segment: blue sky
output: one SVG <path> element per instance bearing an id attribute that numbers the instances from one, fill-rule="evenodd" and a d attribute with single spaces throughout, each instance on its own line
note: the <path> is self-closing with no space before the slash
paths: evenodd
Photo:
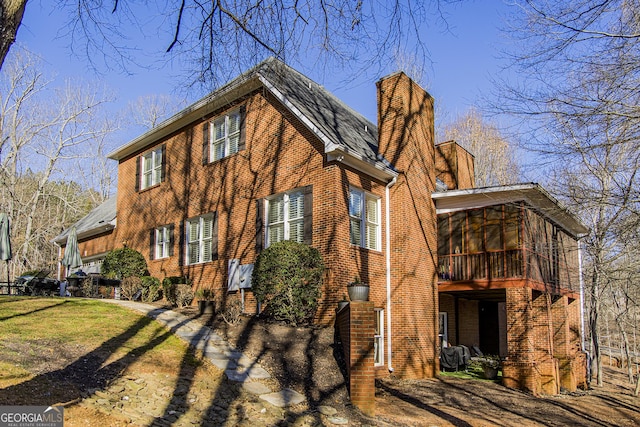
<path id="1" fill-rule="evenodd" d="M 500 64 L 498 59 L 501 36 L 498 29 L 502 24 L 503 15 L 510 9 L 501 0 L 491 1 L 468 1 L 444 8 L 449 29 L 445 30 L 442 25 L 425 28 L 423 38 L 431 55 L 431 65 L 427 72 L 425 85 L 438 104 L 437 110 L 450 120 L 463 113 L 476 102 L 479 96 L 491 89 L 490 78 L 500 70 Z M 54 73 L 61 82 L 67 79 L 103 82 L 113 91 L 118 99 L 114 107 L 124 109 L 127 104 L 144 95 L 175 93 L 175 70 L 166 67 L 161 70 L 145 70 L 126 75 L 119 72 L 103 70 L 99 76 L 91 68 L 85 59 L 73 55 L 68 47 L 69 39 L 60 34 L 60 28 L 67 18 L 59 12 L 51 10 L 37 1 L 30 1 L 18 35 L 18 41 L 43 59 L 48 73 Z M 307 72 L 305 73 L 322 84 L 354 109 L 375 123 L 375 80 L 358 81 L 345 85 L 338 75 L 334 80 L 324 79 Z M 139 131 L 135 130 L 123 139 L 134 138 Z M 159 42 L 150 39 L 148 43 Z"/>

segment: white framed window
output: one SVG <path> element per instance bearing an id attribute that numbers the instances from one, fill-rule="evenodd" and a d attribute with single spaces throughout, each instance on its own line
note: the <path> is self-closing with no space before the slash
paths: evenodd
<path id="1" fill-rule="evenodd" d="M 384 310 L 376 308 L 375 311 L 375 323 L 374 346 L 374 366 L 380 366 L 384 365 Z"/>
<path id="2" fill-rule="evenodd" d="M 380 199 L 370 194 L 358 189 L 351 188 L 349 197 L 350 235 L 350 240 L 351 244 L 358 245 L 365 248 L 376 250 L 381 250 L 380 235 Z"/>
<path id="3" fill-rule="evenodd" d="M 445 348 L 449 346 L 448 341 L 449 343 L 448 334 L 448 312 L 439 312 L 439 339 L 441 348 Z"/>
<path id="4" fill-rule="evenodd" d="M 215 219 L 213 213 L 196 218 L 190 219 L 186 222 L 186 260 L 189 265 L 212 261 L 213 257 L 214 231 L 214 221 Z"/>
<path id="5" fill-rule="evenodd" d="M 242 110 L 239 109 L 218 118 L 213 121 L 210 153 L 210 160 L 215 161 L 231 155 L 237 153 L 239 150 L 241 134 Z"/>
<path id="6" fill-rule="evenodd" d="M 163 152 L 163 147 L 160 147 L 141 156 L 140 160 L 141 164 L 140 163 L 141 176 L 140 189 L 144 189 L 159 184 L 162 180 Z"/>
<path id="7" fill-rule="evenodd" d="M 155 259 L 167 258 L 170 257 L 170 253 L 171 235 L 172 230 L 170 226 L 163 226 L 155 229 Z"/>
<path id="8" fill-rule="evenodd" d="M 266 211 L 267 239 L 266 246 L 285 240 L 292 240 L 300 243 L 304 242 L 304 190 L 298 190 L 292 192 L 284 193 L 267 199 L 266 204 Z"/>

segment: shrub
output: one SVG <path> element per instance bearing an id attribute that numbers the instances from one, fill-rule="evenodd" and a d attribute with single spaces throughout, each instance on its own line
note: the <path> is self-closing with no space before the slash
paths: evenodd
<path id="1" fill-rule="evenodd" d="M 265 315 L 277 320 L 296 325 L 309 324 L 313 319 L 321 293 L 320 288 L 324 271 L 324 264 L 318 250 L 305 244 L 289 241 L 283 241 L 270 246 L 259 254 L 255 264 L 252 277 L 252 289 L 257 300 L 265 306 Z"/>
<path id="2" fill-rule="evenodd" d="M 144 256 L 139 252 L 133 249 L 125 247 L 113 250 L 107 253 L 103 262 L 101 270 L 102 274 L 107 277 L 122 280 L 129 277 L 141 277 L 145 275 L 147 270 L 147 265 Z"/>
<path id="3" fill-rule="evenodd" d="M 177 285 L 182 284 L 190 284 L 189 278 L 182 276 L 168 276 L 163 279 L 162 286 L 164 297 L 170 304 L 174 306 L 178 306 L 177 297 Z"/>
<path id="4" fill-rule="evenodd" d="M 120 294 L 122 299 L 129 300 L 133 300 L 135 296 L 138 292 L 142 290 L 142 281 L 139 277 L 135 277 L 131 276 L 126 278 L 122 280 L 121 285 L 121 292 Z"/>
<path id="5" fill-rule="evenodd" d="M 83 296 L 89 298 L 95 298 L 100 296 L 97 283 L 94 286 L 94 281 L 90 277 L 86 277 L 80 281 L 80 286 L 82 290 Z"/>
<path id="6" fill-rule="evenodd" d="M 180 285 L 175 285 L 175 289 L 176 301 L 177 306 L 181 308 L 190 305 L 194 298 L 194 293 L 190 285 L 186 284 L 178 284 Z"/>
<path id="7" fill-rule="evenodd" d="M 161 285 L 159 279 L 151 276 L 144 276 L 141 278 L 142 294 L 142 301 L 147 302 L 153 302 L 159 299 L 161 294 Z"/>
<path id="8" fill-rule="evenodd" d="M 232 300 L 227 300 L 224 311 L 220 314 L 225 322 L 230 325 L 234 325 L 240 322 L 240 317 L 242 313 L 242 306 L 240 302 L 236 299 Z"/>

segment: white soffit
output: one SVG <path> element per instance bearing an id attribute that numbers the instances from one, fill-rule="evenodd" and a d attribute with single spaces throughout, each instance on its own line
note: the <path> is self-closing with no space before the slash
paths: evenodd
<path id="1" fill-rule="evenodd" d="M 588 233 L 589 229 L 577 218 L 536 183 L 457 190 L 451 190 L 433 193 L 432 198 L 435 202 L 437 214 L 451 213 L 456 211 L 473 209 L 502 204 L 524 201 L 533 208 L 553 222 L 559 225 L 575 236 L 579 236 Z"/>

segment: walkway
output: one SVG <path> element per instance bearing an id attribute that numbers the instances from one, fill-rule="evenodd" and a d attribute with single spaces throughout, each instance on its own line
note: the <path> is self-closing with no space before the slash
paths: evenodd
<path id="1" fill-rule="evenodd" d="M 232 347 L 216 333 L 209 328 L 177 312 L 148 304 L 130 301 L 106 299 L 103 301 L 113 303 L 140 312 L 162 324 L 192 347 L 202 351 L 203 355 L 214 365 L 223 370 L 226 376 L 230 381 L 242 383 L 242 387 L 249 392 L 257 395 L 263 400 L 275 406 L 284 407 L 301 403 L 306 399 L 303 395 L 291 389 L 273 390 L 259 380 L 271 378 L 270 374 L 258 363 Z"/>

